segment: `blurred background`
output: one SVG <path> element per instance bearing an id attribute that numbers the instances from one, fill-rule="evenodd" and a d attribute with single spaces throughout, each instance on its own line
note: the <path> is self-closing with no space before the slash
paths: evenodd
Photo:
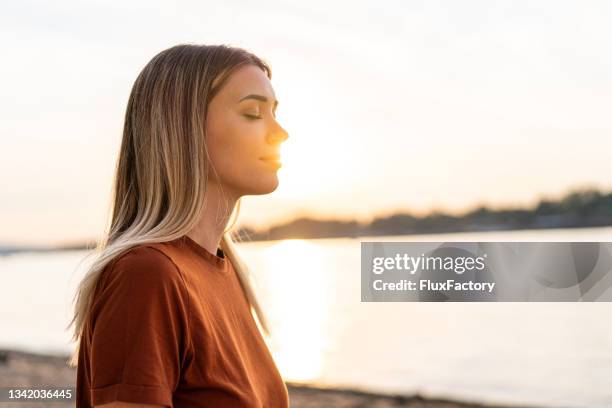
<path id="1" fill-rule="evenodd" d="M 379 303 L 360 303 L 360 241 L 610 241 L 612 237 L 611 105 L 612 101 L 612 3 L 602 1 L 498 1 L 279 1 L 247 2 L 232 0 L 224 2 L 95 1 L 13 2 L 0 4 L 2 50 L 0 116 L 0 349 L 64 355 L 75 347 L 65 329 L 72 315 L 71 300 L 86 264 L 83 260 L 107 222 L 114 165 L 120 145 L 124 111 L 133 80 L 157 52 L 180 43 L 223 43 L 248 49 L 270 62 L 278 105 L 277 118 L 291 136 L 283 146 L 279 188 L 271 195 L 243 197 L 237 226 L 244 241 L 239 247 L 258 280 L 262 299 L 272 322 L 271 348 L 283 377 L 292 383 L 483 403 L 551 407 L 612 407 L 612 330 L 607 323 L 612 310 L 607 303 Z"/>

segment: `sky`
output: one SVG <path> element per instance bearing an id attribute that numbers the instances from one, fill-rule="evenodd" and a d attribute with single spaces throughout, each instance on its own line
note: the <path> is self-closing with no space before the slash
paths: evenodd
<path id="1" fill-rule="evenodd" d="M 280 103 L 276 116 L 291 137 L 282 147 L 283 167 L 279 171 L 280 186 L 273 194 L 242 198 L 239 224 L 262 228 L 301 216 L 366 221 L 401 210 L 421 214 L 437 209 L 457 213 L 479 206 L 530 206 L 542 197 L 558 198 L 571 189 L 585 187 L 612 190 L 612 114 L 612 2 L 528 1 L 310 1 L 271 1 L 249 2 L 230 0 L 225 2 L 185 1 L 4 2 L 0 7 L 0 36 L 3 50 L 0 78 L 0 243 L 49 244 L 72 242 L 97 237 L 105 228 L 110 202 L 111 185 L 129 91 L 140 70 L 159 51 L 180 43 L 221 43 L 243 47 L 266 59 L 272 67 L 272 83 Z"/>

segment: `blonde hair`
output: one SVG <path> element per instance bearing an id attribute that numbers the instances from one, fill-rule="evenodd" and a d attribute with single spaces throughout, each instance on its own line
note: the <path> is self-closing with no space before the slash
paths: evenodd
<path id="1" fill-rule="evenodd" d="M 247 64 L 257 65 L 271 79 L 271 70 L 267 64 L 256 56 L 242 49 L 223 45 L 203 45 L 181 44 L 160 52 L 145 66 L 135 81 L 130 94 L 125 115 L 122 140 L 114 177 L 110 222 L 94 253 L 95 259 L 79 284 L 74 299 L 74 315 L 67 329 L 74 324 L 73 341 L 77 342 L 76 349 L 68 361 L 68 366 L 77 367 L 80 342 L 86 319 L 90 311 L 94 290 L 102 272 L 111 261 L 135 246 L 174 240 L 186 235 L 198 221 L 206 201 L 207 176 L 210 168 L 215 171 L 210 162 L 205 142 L 206 116 L 209 103 L 237 67 Z M 220 246 L 235 270 L 249 302 L 264 333 L 269 334 L 268 323 L 256 296 L 247 267 L 237 254 L 231 231 L 236 219 L 223 233 Z M 238 199 L 236 215 L 241 206 Z"/>

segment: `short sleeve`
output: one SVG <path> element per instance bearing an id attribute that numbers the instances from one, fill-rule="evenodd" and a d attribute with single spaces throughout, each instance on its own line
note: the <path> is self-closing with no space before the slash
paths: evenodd
<path id="1" fill-rule="evenodd" d="M 105 271 L 104 282 L 93 307 L 91 338 L 91 393 L 93 406 L 116 401 L 160 405 L 172 407 L 172 393 L 177 388 L 188 342 L 188 301 L 186 287 L 179 270 L 166 255 L 152 247 L 137 247 L 122 256 Z"/>

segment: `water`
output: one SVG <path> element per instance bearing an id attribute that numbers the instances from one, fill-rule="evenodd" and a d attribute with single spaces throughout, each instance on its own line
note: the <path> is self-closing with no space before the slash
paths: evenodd
<path id="1" fill-rule="evenodd" d="M 280 371 L 287 380 L 395 393 L 419 393 L 429 396 L 457 398 L 478 402 L 528 404 L 555 407 L 612 407 L 612 326 L 610 322 L 612 303 L 360 303 L 360 241 L 611 241 L 612 228 L 585 229 L 491 232 L 349 239 L 296 240 L 240 244 L 241 254 L 257 276 L 260 296 L 272 325 L 271 348 Z M 0 347 L 59 353 L 69 353 L 74 347 L 65 328 L 71 317 L 71 298 L 84 269 L 79 263 L 87 252 L 59 252 L 50 254 L 21 254 L 0 258 Z"/>

